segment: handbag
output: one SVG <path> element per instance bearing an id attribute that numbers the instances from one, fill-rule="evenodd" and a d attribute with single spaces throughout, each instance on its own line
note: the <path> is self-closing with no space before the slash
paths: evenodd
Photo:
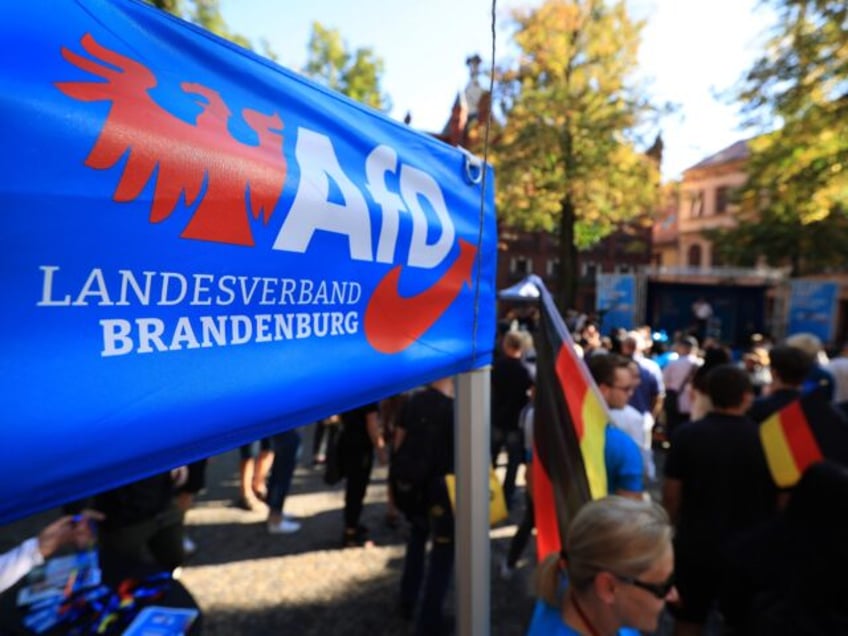
<path id="1" fill-rule="evenodd" d="M 491 527 L 507 519 L 508 513 L 502 486 L 500 480 L 491 465 L 489 471 L 489 522 Z M 452 507 L 455 509 L 456 503 L 456 479 L 454 474 L 448 474 L 444 477 Z"/>

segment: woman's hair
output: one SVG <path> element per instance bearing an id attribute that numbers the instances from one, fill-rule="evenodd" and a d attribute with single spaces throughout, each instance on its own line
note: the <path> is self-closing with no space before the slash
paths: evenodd
<path id="1" fill-rule="evenodd" d="M 570 586 L 580 591 L 590 586 L 598 573 L 606 571 L 625 576 L 637 577 L 653 565 L 671 545 L 672 530 L 666 511 L 656 503 L 631 499 L 613 495 L 587 503 L 578 512 L 569 528 L 565 550 L 566 555 L 565 564 Z M 537 581 L 538 595 L 552 606 L 560 605 L 560 571 L 563 555 L 551 555 L 540 565 Z"/>

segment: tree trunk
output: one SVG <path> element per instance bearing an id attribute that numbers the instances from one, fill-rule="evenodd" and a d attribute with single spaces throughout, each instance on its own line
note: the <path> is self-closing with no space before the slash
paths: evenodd
<path id="1" fill-rule="evenodd" d="M 558 249 L 560 260 L 558 287 L 556 297 L 560 312 L 564 315 L 567 309 L 576 307 L 577 284 L 578 278 L 577 249 L 575 243 L 575 226 L 576 218 L 574 206 L 569 194 L 561 199 L 561 207 L 559 231 L 559 244 Z"/>
<path id="2" fill-rule="evenodd" d="M 791 268 L 790 277 L 796 277 L 803 275 L 802 255 L 804 252 L 804 247 L 803 243 L 804 231 L 802 224 L 798 220 L 795 224 L 792 243 L 790 249 L 790 253 L 789 257 Z"/>

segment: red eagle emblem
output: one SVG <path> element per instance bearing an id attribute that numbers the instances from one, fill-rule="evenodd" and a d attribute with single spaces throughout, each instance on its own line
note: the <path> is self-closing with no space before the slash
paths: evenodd
<path id="1" fill-rule="evenodd" d="M 155 189 L 149 217 L 151 222 L 159 222 L 171 216 L 182 196 L 187 207 L 196 206 L 181 236 L 185 238 L 248 246 L 254 245 L 248 214 L 267 223 L 282 193 L 286 175 L 286 164 L 283 152 L 283 122 L 277 113 L 269 115 L 243 108 L 241 116 L 257 135 L 258 145 L 246 144 L 234 138 L 228 129 L 231 112 L 218 92 L 201 84 L 184 82 L 179 87 L 202 107 L 194 125 L 182 120 L 161 107 L 148 93 L 158 84 L 156 76 L 142 64 L 97 43 L 89 33 L 80 40 L 83 48 L 94 60 L 62 47 L 62 55 L 70 63 L 107 81 L 57 82 L 56 87 L 70 97 L 83 101 L 108 101 L 112 104 L 100 134 L 84 165 L 99 170 L 111 169 L 126 156 L 126 163 L 113 197 L 116 202 L 127 202 L 138 198 L 151 179 L 155 179 Z"/>

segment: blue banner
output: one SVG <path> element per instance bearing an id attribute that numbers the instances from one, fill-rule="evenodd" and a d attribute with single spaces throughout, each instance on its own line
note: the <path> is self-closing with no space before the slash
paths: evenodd
<path id="1" fill-rule="evenodd" d="M 631 274 L 597 274 L 597 284 L 596 309 L 601 319 L 601 333 L 606 335 L 616 328 L 633 329 L 636 307 L 636 283 L 635 276 Z"/>
<path id="2" fill-rule="evenodd" d="M 491 363 L 494 338 L 496 236 L 491 169 L 483 176 L 465 154 L 167 14 L 132 0 L 35 1 L 3 4 L 0 115 L 3 142 L 0 175 L 0 239 L 2 422 L 0 437 L 0 523 L 231 448 L 424 383 Z"/>
<path id="3" fill-rule="evenodd" d="M 830 343 L 834 338 L 834 322 L 836 314 L 839 290 L 838 283 L 829 281 L 793 280 L 791 284 L 787 330 L 787 335 L 805 332 L 816 335 L 824 344 Z"/>

